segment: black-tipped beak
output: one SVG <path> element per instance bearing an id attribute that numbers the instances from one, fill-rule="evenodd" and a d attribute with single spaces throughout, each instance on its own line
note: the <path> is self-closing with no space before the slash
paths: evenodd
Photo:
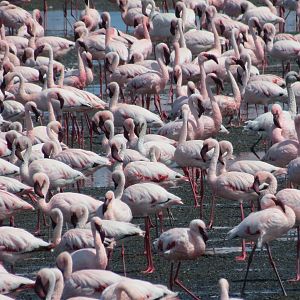
<path id="1" fill-rule="evenodd" d="M 113 158 L 114 159 L 119 162 L 123 162 L 123 160 L 120 156 L 117 148 L 115 145 L 112 145 L 111 148 L 111 154 Z"/>
<path id="2" fill-rule="evenodd" d="M 57 99 L 60 103 L 60 109 L 62 109 L 64 105 L 64 100 L 62 96 L 58 93 L 57 94 Z"/>
<path id="3" fill-rule="evenodd" d="M 37 56 L 42 53 L 44 49 L 44 45 L 37 47 L 34 51 L 34 58 L 36 61 Z"/>
<path id="4" fill-rule="evenodd" d="M 259 187 L 260 185 L 259 180 L 256 176 L 252 187 L 255 192 L 259 195 L 260 195 L 260 191 Z"/>
<path id="5" fill-rule="evenodd" d="M 42 189 L 38 182 L 35 182 L 34 185 L 34 191 L 39 197 L 44 198 L 43 191 L 42 193 Z"/>
<path id="6" fill-rule="evenodd" d="M 16 147 L 15 152 L 16 157 L 17 156 L 19 160 L 23 162 L 24 161 L 21 151 L 22 150 L 18 147 Z"/>
<path id="7" fill-rule="evenodd" d="M 101 239 L 102 243 L 104 243 L 105 237 L 105 233 L 102 226 L 96 223 L 95 222 L 95 227 L 98 232 L 99 232 Z"/>
<path id="8" fill-rule="evenodd" d="M 21 59 L 22 63 L 25 64 L 27 59 L 26 53 L 24 50 L 24 52 Z"/>
<path id="9" fill-rule="evenodd" d="M 88 49 L 84 42 L 80 41 L 78 41 L 78 42 L 81 48 L 82 47 L 87 53 L 88 51 Z"/>
<path id="10" fill-rule="evenodd" d="M 178 18 L 180 18 L 180 10 L 178 6 L 176 6 L 175 9 L 175 16 Z"/>
<path id="11" fill-rule="evenodd" d="M 279 121 L 279 115 L 277 114 L 273 114 L 273 121 L 274 125 L 278 128 L 282 128 Z"/>
<path id="12" fill-rule="evenodd" d="M 198 118 L 200 118 L 205 111 L 205 109 L 202 104 L 202 103 L 198 98 L 197 104 L 198 110 L 197 108 L 198 112 Z"/>
<path id="13" fill-rule="evenodd" d="M 72 224 L 75 229 L 76 227 L 78 222 L 78 218 L 76 214 L 74 212 L 71 217 L 71 224 Z"/>
<path id="14" fill-rule="evenodd" d="M 100 132 L 99 128 L 94 120 L 92 122 L 92 127 L 93 131 L 97 134 L 101 134 L 101 130 Z"/>
<path id="15" fill-rule="evenodd" d="M 211 77 L 214 81 L 216 85 L 220 87 L 222 91 L 224 90 L 224 86 L 223 82 L 220 78 L 216 77 Z"/>
<path id="16" fill-rule="evenodd" d="M 275 201 L 275 199 L 273 200 L 277 207 L 278 205 L 282 210 L 285 214 L 285 211 L 286 213 L 285 206 L 280 200 L 276 199 Z"/>
<path id="17" fill-rule="evenodd" d="M 208 60 L 212 60 L 216 62 L 216 64 L 218 64 L 218 60 L 216 56 L 212 54 L 208 54 L 207 57 Z"/>
<path id="18" fill-rule="evenodd" d="M 37 123 L 41 115 L 37 109 L 36 107 L 32 106 L 32 110 L 35 115 L 36 121 Z"/>
<path id="19" fill-rule="evenodd" d="M 123 126 L 123 132 L 124 130 L 123 134 L 127 141 L 129 141 L 129 133 L 126 128 L 127 127 Z"/>
<path id="20" fill-rule="evenodd" d="M 171 22 L 170 29 L 170 33 L 174 36 L 176 33 L 176 24 L 173 23 L 175 22 Z"/>
<path id="21" fill-rule="evenodd" d="M 167 65 L 169 65 L 170 61 L 170 53 L 165 47 L 164 49 L 163 53 L 164 51 L 164 56 L 166 64 Z"/>
<path id="22" fill-rule="evenodd" d="M 200 153 L 201 155 L 202 160 L 205 162 L 206 162 L 206 154 L 208 151 L 208 145 L 203 145 L 203 146 Z"/>
<path id="23" fill-rule="evenodd" d="M 58 132 L 58 138 L 59 142 L 62 142 L 64 137 L 64 132 L 63 128 L 60 128 Z"/>
<path id="24" fill-rule="evenodd" d="M 199 227 L 199 230 L 200 234 L 202 237 L 205 243 L 206 245 L 206 243 L 209 239 L 206 229 L 205 229 L 201 227 Z"/>
<path id="25" fill-rule="evenodd" d="M 248 41 L 247 36 L 245 32 L 242 33 L 243 41 L 243 42 L 247 42 Z"/>
<path id="26" fill-rule="evenodd" d="M 222 165 L 225 165 L 224 159 L 223 158 L 221 149 L 220 148 L 218 160 Z"/>
<path id="27" fill-rule="evenodd" d="M 236 59 L 236 63 L 241 66 L 244 71 L 246 71 L 246 67 L 244 61 L 241 59 Z"/>
<path id="28" fill-rule="evenodd" d="M 87 60 L 87 64 L 90 69 L 93 69 L 93 63 L 91 59 L 89 58 L 85 59 Z"/>
<path id="29" fill-rule="evenodd" d="M 0 113 L 2 113 L 3 112 L 5 107 L 4 108 L 4 104 L 3 101 L 0 101 Z"/>

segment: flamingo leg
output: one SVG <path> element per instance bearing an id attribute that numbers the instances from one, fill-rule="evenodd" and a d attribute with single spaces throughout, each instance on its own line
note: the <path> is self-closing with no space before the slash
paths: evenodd
<path id="1" fill-rule="evenodd" d="M 170 209 L 171 208 L 167 208 L 168 217 L 169 217 L 170 226 L 173 227 L 174 227 L 174 223 L 173 220 L 174 222 L 174 217 Z"/>
<path id="2" fill-rule="evenodd" d="M 11 227 L 15 227 L 14 218 L 14 216 L 11 216 L 10 219 L 10 225 Z"/>
<path id="3" fill-rule="evenodd" d="M 127 277 L 126 272 L 125 256 L 125 254 L 124 241 L 123 243 L 122 241 L 122 248 L 121 252 L 123 267 L 124 276 Z"/>
<path id="4" fill-rule="evenodd" d="M 272 267 L 275 273 L 280 285 L 282 292 L 284 296 L 287 296 L 287 294 L 283 285 L 282 281 L 280 277 L 274 261 L 271 254 L 270 246 L 266 242 L 266 246 L 268 254 L 269 259 Z"/>
<path id="5" fill-rule="evenodd" d="M 173 270 L 174 264 L 175 263 L 171 262 L 170 275 L 169 280 L 169 284 L 170 290 L 173 290 L 173 282 L 174 284 L 173 277 Z"/>
<path id="6" fill-rule="evenodd" d="M 241 292 L 241 296 L 245 295 L 244 294 L 245 288 L 246 287 L 246 283 L 249 271 L 250 266 L 252 262 L 253 258 L 257 245 L 256 242 L 249 256 L 247 267 L 247 268 L 244 280 L 243 285 Z"/>
<path id="7" fill-rule="evenodd" d="M 195 189 L 194 182 L 189 169 L 187 168 L 183 168 L 183 170 L 185 174 L 188 178 L 193 194 L 194 198 L 194 206 L 197 207 L 199 206 L 198 200 L 198 196 Z"/>
<path id="8" fill-rule="evenodd" d="M 36 227 L 34 233 L 34 235 L 39 236 L 40 234 L 40 209 L 38 209 L 37 212 L 37 222 Z"/>
<path id="9" fill-rule="evenodd" d="M 163 211 L 159 211 L 158 213 L 158 217 L 160 225 L 160 233 L 163 233 L 164 232 L 163 223 Z"/>
<path id="10" fill-rule="evenodd" d="M 145 219 L 145 243 L 146 249 L 147 265 L 147 269 L 142 272 L 145 273 L 153 273 L 155 269 L 154 268 L 152 254 L 151 249 L 150 232 L 150 219 L 151 218 L 147 217 Z"/>
<path id="11" fill-rule="evenodd" d="M 297 227 L 297 254 L 296 269 L 297 273 L 296 271 L 296 277 L 293 279 L 288 280 L 291 282 L 296 282 L 300 281 L 300 228 L 298 225 Z"/>
<path id="12" fill-rule="evenodd" d="M 257 154 L 255 150 L 255 146 L 259 144 L 259 143 L 262 139 L 262 137 L 263 139 L 262 134 L 257 141 L 252 145 L 250 149 L 253 154 L 260 160 L 260 158 Z"/>
<path id="13" fill-rule="evenodd" d="M 241 255 L 236 257 L 236 260 L 239 261 L 244 261 L 246 258 L 247 257 L 246 250 L 245 240 L 243 238 L 242 243 L 242 253 Z M 243 203 L 241 200 L 240 204 L 241 216 L 241 221 L 245 220 L 244 219 L 244 212 L 243 207 Z"/>
<path id="14" fill-rule="evenodd" d="M 214 219 L 215 207 L 215 196 L 213 193 L 212 197 L 211 206 L 210 217 L 210 221 L 208 227 L 210 229 L 212 228 Z"/>
<path id="15" fill-rule="evenodd" d="M 182 282 L 178 279 L 179 270 L 181 265 L 181 262 L 179 262 L 177 266 L 177 268 L 174 278 L 173 282 L 181 288 L 194 299 L 196 300 L 200 300 L 200 298 L 199 298 L 193 293 L 184 286 Z"/>

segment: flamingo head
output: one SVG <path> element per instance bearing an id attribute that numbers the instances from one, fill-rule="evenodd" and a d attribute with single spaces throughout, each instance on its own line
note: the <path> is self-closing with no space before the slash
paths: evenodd
<path id="1" fill-rule="evenodd" d="M 209 138 L 205 140 L 202 147 L 201 152 L 200 152 L 202 160 L 205 162 L 207 161 L 206 153 L 217 146 L 218 143 L 219 142 L 214 139 L 210 138 Z"/>
<path id="2" fill-rule="evenodd" d="M 100 29 L 102 28 L 107 29 L 109 26 L 110 16 L 108 12 L 103 12 L 101 15 L 101 19 L 99 23 L 99 25 L 98 23 Z"/>
<path id="3" fill-rule="evenodd" d="M 177 84 L 177 82 L 182 73 L 182 70 L 180 65 L 176 65 L 175 67 L 174 65 L 173 74 L 173 79 L 175 84 Z"/>
<path id="4" fill-rule="evenodd" d="M 264 39 L 265 43 L 267 43 L 272 41 L 272 37 L 274 37 L 276 33 L 276 29 L 274 25 L 270 23 L 266 23 L 265 25 L 264 23 L 263 30 L 263 41 Z"/>
<path id="5" fill-rule="evenodd" d="M 92 69 L 93 69 L 93 67 L 92 54 L 89 52 L 84 51 L 83 54 L 84 57 L 86 61 L 89 68 Z"/>
<path id="6" fill-rule="evenodd" d="M 271 112 L 273 116 L 273 121 L 274 125 L 278 128 L 282 128 L 280 122 L 280 115 L 282 111 L 282 109 L 280 105 L 278 104 L 274 104 L 272 107 Z"/>
<path id="7" fill-rule="evenodd" d="M 170 33 L 173 35 L 177 34 L 176 33 L 176 29 L 178 24 L 177 19 L 173 19 L 171 22 L 170 27 Z"/>
<path id="8" fill-rule="evenodd" d="M 113 159 L 119 162 L 123 162 L 123 160 L 121 156 L 120 155 L 118 147 L 117 148 L 116 144 L 113 143 L 111 146 L 111 155 Z"/>
<path id="9" fill-rule="evenodd" d="M 35 193 L 40 197 L 44 199 L 48 191 L 50 183 L 48 175 L 44 173 L 40 172 L 33 174 L 34 189 Z"/>
<path id="10" fill-rule="evenodd" d="M 94 226 L 96 230 L 97 230 L 100 235 L 102 243 L 104 242 L 105 238 L 105 231 L 102 224 L 102 220 L 98 217 L 93 217 L 91 220 L 91 226 Z"/>
<path id="11" fill-rule="evenodd" d="M 257 31 L 259 36 L 261 35 L 262 31 L 262 27 L 260 23 L 258 18 L 256 17 L 251 17 L 248 22 L 248 26 L 250 27 L 251 26 L 255 27 Z"/>
<path id="12" fill-rule="evenodd" d="M 123 127 L 124 133 L 123 133 L 125 138 L 129 141 L 129 135 L 133 130 L 134 132 L 134 126 L 135 128 L 134 122 L 132 118 L 129 118 L 124 120 Z"/>
<path id="13" fill-rule="evenodd" d="M 293 83 L 297 81 L 300 81 L 300 77 L 298 73 L 294 71 L 291 71 L 287 73 L 285 77 L 286 84 L 288 85 Z"/>
<path id="14" fill-rule="evenodd" d="M 216 74 L 212 73 L 209 73 L 207 77 L 211 78 L 214 82 L 216 85 L 217 86 L 223 91 L 224 90 L 224 86 L 223 82 Z"/>
<path id="15" fill-rule="evenodd" d="M 44 156 L 44 158 L 50 158 L 52 153 L 54 150 L 54 146 L 53 142 L 50 141 L 45 143 L 44 144 L 42 147 L 42 152 Z"/>
<path id="16" fill-rule="evenodd" d="M 43 51 L 45 47 L 45 45 L 42 45 L 38 47 L 34 50 L 34 58 L 36 61 L 37 56 L 41 54 Z"/>
<path id="17" fill-rule="evenodd" d="M 204 52 L 200 53 L 198 56 L 198 60 L 200 59 L 201 62 L 206 62 L 204 61 L 212 60 L 217 64 L 218 64 L 218 60 L 216 56 L 213 54 L 208 53 Z"/>
<path id="18" fill-rule="evenodd" d="M 244 61 L 241 59 L 239 59 L 233 56 L 231 56 L 227 58 L 225 62 L 225 64 L 229 66 L 230 65 L 237 65 L 241 66 L 241 68 L 245 71 L 246 71 L 246 67 Z"/>
<path id="19" fill-rule="evenodd" d="M 115 197 L 113 191 L 108 191 L 105 195 L 105 199 L 102 207 L 103 211 L 103 215 L 104 215 L 108 208 L 109 204 L 113 201 Z"/>
<path id="20" fill-rule="evenodd" d="M 191 221 L 189 226 L 191 230 L 194 230 L 195 232 L 199 232 L 203 239 L 203 240 L 205 243 L 209 240 L 207 232 L 205 223 L 201 220 L 199 219 L 195 219 Z"/>
<path id="21" fill-rule="evenodd" d="M 38 274 L 36 278 L 35 285 L 34 284 L 34 289 L 35 293 L 39 296 L 40 299 L 46 299 L 46 298 L 48 291 L 49 282 L 45 282 L 45 280 L 42 276 Z"/>
<path id="22" fill-rule="evenodd" d="M 11 130 L 7 132 L 5 136 L 5 137 L 7 144 L 8 149 L 12 151 L 12 148 L 14 141 L 17 137 L 17 132 L 15 130 Z"/>

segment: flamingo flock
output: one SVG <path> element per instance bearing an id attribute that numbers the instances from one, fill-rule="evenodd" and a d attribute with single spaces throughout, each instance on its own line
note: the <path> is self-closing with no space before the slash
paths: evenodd
<path id="1" fill-rule="evenodd" d="M 74 41 L 58 36 L 48 35 L 40 10 L 36 8 L 31 12 L 24 9 L 22 1 L 0 2 L 0 261 L 0 299 L 22 299 L 22 293 L 36 294 L 40 299 L 101 299 L 105 300 L 196 299 L 208 296 L 201 282 L 204 272 L 197 274 L 198 287 L 191 287 L 189 267 L 197 260 L 200 267 L 213 248 L 217 226 L 223 226 L 218 202 L 222 201 L 222 213 L 235 225 L 219 243 L 234 245 L 233 238 L 242 239 L 241 254 L 235 258 L 241 270 L 245 265 L 245 275 L 241 289 L 241 298 L 245 295 L 254 257 L 265 250 L 280 287 L 278 292 L 270 285 L 271 292 L 287 295 L 286 285 L 300 281 L 300 180 L 300 115 L 297 108 L 300 103 L 300 34 L 284 33 L 290 10 L 300 17 L 300 2 L 262 0 L 259 6 L 247 0 L 173 0 L 173 10 L 165 0 L 160 8 L 155 0 L 113 0 L 127 29 L 125 33 L 115 27 L 110 12 L 98 11 L 91 0 L 81 2 L 84 7 L 74 25 Z M 271 251 L 271 243 L 297 230 L 296 275 L 289 283 L 282 279 Z M 234 156 L 249 132 L 261 136 L 250 148 L 254 155 L 249 159 Z M 215 270 L 213 275 L 222 300 L 229 299 L 229 283 L 220 270 Z M 93 180 L 105 171 L 114 186 L 94 192 Z M 170 261 L 170 275 L 164 274 L 164 282 L 159 282 L 148 274 L 163 273 L 159 259 Z M 138 254 L 147 267 L 134 273 L 127 259 Z M 54 258 L 50 264 L 34 264 L 42 252 Z M 293 261 L 293 251 L 281 241 L 282 251 Z M 21 266 L 32 263 L 31 267 L 22 276 L 14 273 Z M 65 64 L 67 55 L 78 65 L 71 69 Z M 87 89 L 97 81 L 101 84 L 99 93 Z M 227 209 L 229 201 L 240 214 L 230 215 Z M 121 269 L 115 265 L 117 249 L 121 252 Z M 265 154 L 254 150 L 263 138 Z M 213 250 L 215 263 L 222 258 Z M 30 219 L 30 227 L 22 221 L 24 217 Z M 241 279 L 241 271 L 231 270 Z M 190 211 L 183 219 L 183 210 Z"/>

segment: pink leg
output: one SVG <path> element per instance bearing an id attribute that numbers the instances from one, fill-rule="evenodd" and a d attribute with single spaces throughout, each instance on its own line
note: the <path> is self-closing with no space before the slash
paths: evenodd
<path id="1" fill-rule="evenodd" d="M 155 269 L 154 268 L 152 254 L 151 249 L 150 232 L 150 219 L 151 218 L 147 217 L 145 219 L 145 243 L 146 249 L 147 265 L 147 269 L 142 273 L 153 273 Z"/>
<path id="2" fill-rule="evenodd" d="M 244 261 L 246 258 L 247 257 L 245 244 L 245 240 L 243 238 L 242 243 L 242 253 L 241 255 L 236 257 L 235 259 L 238 261 Z M 244 219 L 244 215 L 243 204 L 244 203 L 240 202 L 241 217 L 241 221 L 245 220 Z"/>
<path id="3" fill-rule="evenodd" d="M 300 228 L 298 225 L 297 227 L 297 253 L 296 270 L 296 277 L 294 279 L 288 280 L 291 282 L 296 282 L 300 281 L 300 254 L 299 256 L 300 252 Z"/>
<path id="4" fill-rule="evenodd" d="M 37 222 L 36 227 L 34 233 L 34 235 L 39 236 L 40 234 L 40 209 L 38 209 L 37 212 Z"/>
<path id="5" fill-rule="evenodd" d="M 210 220 L 210 224 L 209 222 L 208 227 L 209 229 L 212 228 L 214 219 L 215 207 L 215 196 L 213 193 L 212 198 L 211 205 Z"/>
<path id="6" fill-rule="evenodd" d="M 11 227 L 15 227 L 14 218 L 14 216 L 11 216 L 10 219 L 10 225 Z"/>
<path id="7" fill-rule="evenodd" d="M 183 170 L 185 174 L 188 178 L 189 179 L 189 183 L 190 183 L 194 198 L 194 205 L 195 207 L 199 207 L 198 198 L 197 200 L 198 196 L 196 192 L 193 179 L 190 173 L 190 170 L 187 168 L 183 168 Z"/>
<path id="8" fill-rule="evenodd" d="M 175 276 L 173 282 L 181 288 L 194 299 L 196 300 L 200 300 L 201 299 L 197 297 L 197 296 L 184 286 L 182 282 L 178 279 L 179 270 L 180 268 L 181 262 L 179 262 L 177 268 Z"/>
<path id="9" fill-rule="evenodd" d="M 125 256 L 125 251 L 124 244 L 122 241 L 122 248 L 121 252 L 123 267 L 124 275 L 126 278 L 127 274 L 126 276 L 126 271 Z"/>

